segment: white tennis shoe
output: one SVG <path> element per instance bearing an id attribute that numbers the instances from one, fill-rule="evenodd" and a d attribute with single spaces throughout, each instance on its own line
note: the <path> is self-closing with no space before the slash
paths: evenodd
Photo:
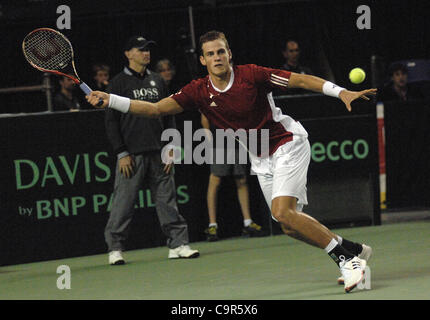
<path id="1" fill-rule="evenodd" d="M 122 256 L 121 251 L 111 251 L 109 254 L 109 264 L 112 265 L 121 265 L 125 264 L 125 262 Z"/>
<path id="2" fill-rule="evenodd" d="M 359 258 L 366 261 L 366 263 L 367 263 L 372 255 L 372 249 L 371 247 L 364 244 L 362 244 L 362 252 L 358 255 L 358 259 Z M 337 283 L 340 285 L 344 285 L 344 280 L 343 276 L 341 276 L 337 279 Z"/>
<path id="3" fill-rule="evenodd" d="M 194 250 L 189 247 L 188 245 L 182 245 L 174 249 L 170 249 L 169 252 L 168 257 L 169 259 L 186 258 L 196 258 L 200 255 L 198 250 Z"/>
<path id="4" fill-rule="evenodd" d="M 357 257 L 351 259 L 346 261 L 341 261 L 339 266 L 341 272 L 344 279 L 344 284 L 345 292 L 348 293 L 354 289 L 362 280 L 364 275 L 364 271 L 366 266 L 366 261 L 361 259 Z"/>

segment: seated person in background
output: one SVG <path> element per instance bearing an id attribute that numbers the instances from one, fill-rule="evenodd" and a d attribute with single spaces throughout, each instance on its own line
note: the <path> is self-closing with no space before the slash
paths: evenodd
<path id="1" fill-rule="evenodd" d="M 209 225 L 205 232 L 208 241 L 218 241 L 218 227 L 216 219 L 217 209 L 217 201 L 219 188 L 223 177 L 231 176 L 234 177 L 237 189 L 237 194 L 243 217 L 243 225 L 242 236 L 251 237 L 258 237 L 266 235 L 260 226 L 254 222 L 251 217 L 249 205 L 249 197 L 248 186 L 246 178 L 246 174 L 247 168 L 246 164 L 218 164 L 214 163 L 210 165 L 210 172 L 207 196 L 207 202 L 209 218 Z M 202 113 L 201 118 L 201 123 L 203 128 L 212 131 L 212 136 L 214 137 L 215 133 L 208 120 Z M 238 161 L 238 154 L 239 150 L 234 150 Z M 224 149 L 224 153 L 228 153 L 228 149 Z M 214 140 L 214 151 L 216 150 L 215 146 L 216 142 Z M 215 158 L 216 151 L 214 155 Z"/>
<path id="2" fill-rule="evenodd" d="M 93 66 L 93 80 L 94 80 L 92 89 L 95 90 L 102 91 L 106 91 L 106 89 L 109 83 L 110 73 L 110 67 L 106 65 L 102 64 L 97 64 Z"/>
<path id="3" fill-rule="evenodd" d="M 422 93 L 419 88 L 408 84 L 408 71 L 405 65 L 399 63 L 395 63 L 389 68 L 390 82 L 378 91 L 378 101 L 405 101 L 417 99 L 423 99 L 424 97 Z"/>
<path id="4" fill-rule="evenodd" d="M 301 65 L 299 61 L 300 57 L 300 48 L 298 42 L 294 40 L 287 40 L 285 48 L 282 52 L 286 62 L 281 68 L 282 69 L 292 72 L 303 74 L 313 75 L 312 70 L 308 67 Z"/>
<path id="5" fill-rule="evenodd" d="M 75 95 L 74 91 L 76 86 L 75 82 L 67 77 L 63 76 L 59 80 L 60 87 L 60 91 L 55 95 L 54 100 L 54 111 L 75 111 L 81 109 L 81 107 L 78 99 Z"/>
<path id="6" fill-rule="evenodd" d="M 290 39 L 285 42 L 285 48 L 282 52 L 285 59 L 285 63 L 279 68 L 295 73 L 313 75 L 312 70 L 308 67 L 301 65 L 299 61 L 300 59 L 300 48 L 298 42 L 294 40 Z M 298 94 L 304 94 L 309 93 L 302 89 L 289 89 L 287 92 L 278 90 L 273 91 L 273 95 Z"/>
<path id="7" fill-rule="evenodd" d="M 159 73 L 164 80 L 168 88 L 168 93 L 171 94 L 176 93 L 181 88 L 175 80 L 176 71 L 174 66 L 169 59 L 162 59 L 157 62 L 155 69 L 156 72 Z"/>
<path id="8" fill-rule="evenodd" d="M 88 82 L 88 86 L 94 91 L 106 91 L 109 83 L 110 75 L 110 66 L 103 64 L 94 64 L 92 68 L 92 79 Z M 84 94 L 81 90 L 77 90 L 76 95 L 80 104 L 80 109 L 82 110 L 93 109 L 87 102 Z"/>

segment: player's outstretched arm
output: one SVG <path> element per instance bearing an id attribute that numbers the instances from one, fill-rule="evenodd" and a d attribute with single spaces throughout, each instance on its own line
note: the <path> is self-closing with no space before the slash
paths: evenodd
<path id="1" fill-rule="evenodd" d="M 361 91 L 350 91 L 344 88 L 338 86 L 330 82 L 318 77 L 309 75 L 295 73 L 291 73 L 288 85 L 291 88 L 300 88 L 316 92 L 323 93 L 327 95 L 339 98 L 344 102 L 348 111 L 351 111 L 351 102 L 359 98 L 369 100 L 369 95 L 376 95 L 377 89 L 369 89 Z"/>
<path id="2" fill-rule="evenodd" d="M 155 103 L 139 100 L 131 100 L 131 99 L 99 91 L 93 91 L 86 98 L 90 104 L 97 108 L 111 108 L 124 113 L 130 112 L 131 113 L 149 118 L 156 118 L 167 115 L 171 115 L 179 113 L 183 111 L 183 108 L 173 99 L 169 97 L 163 99 Z M 97 105 L 101 98 L 103 102 L 102 106 L 97 106 Z"/>

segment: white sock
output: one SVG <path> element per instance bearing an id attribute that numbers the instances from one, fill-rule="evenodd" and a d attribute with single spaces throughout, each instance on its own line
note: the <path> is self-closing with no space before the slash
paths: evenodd
<path id="1" fill-rule="evenodd" d="M 217 227 L 217 223 L 211 223 L 210 222 L 209 227 Z"/>
<path id="2" fill-rule="evenodd" d="M 336 238 L 333 238 L 324 250 L 328 253 L 334 249 L 338 244 L 338 242 L 334 239 Z"/>
<path id="3" fill-rule="evenodd" d="M 245 219 L 244 222 L 244 226 L 247 227 L 252 223 L 252 219 Z"/>
<path id="4" fill-rule="evenodd" d="M 342 245 L 343 238 L 341 236 L 337 235 L 337 240 L 339 245 Z"/>

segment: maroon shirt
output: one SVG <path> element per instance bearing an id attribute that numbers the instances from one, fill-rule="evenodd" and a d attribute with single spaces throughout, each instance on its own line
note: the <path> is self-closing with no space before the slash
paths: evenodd
<path id="1" fill-rule="evenodd" d="M 229 85 L 222 91 L 215 88 L 208 76 L 193 81 L 171 96 L 184 110 L 198 110 L 206 116 L 213 126 L 223 129 L 243 129 L 247 130 L 252 129 L 269 129 L 269 154 L 272 155 L 278 147 L 293 139 L 293 134 L 303 135 L 307 136 L 305 129 L 297 122 L 288 116 L 282 114 L 281 110 L 275 106 L 271 93 L 275 89 L 287 89 L 291 72 L 249 64 L 234 66 Z"/>

